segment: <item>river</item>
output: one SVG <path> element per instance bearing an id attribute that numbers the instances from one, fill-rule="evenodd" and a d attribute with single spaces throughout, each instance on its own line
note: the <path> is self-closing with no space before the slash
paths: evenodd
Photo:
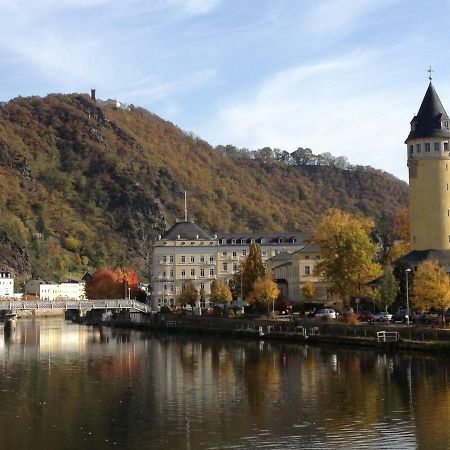
<path id="1" fill-rule="evenodd" d="M 450 440 L 450 363 L 449 359 L 416 355 L 379 353 L 369 350 L 315 347 L 283 343 L 172 335 L 154 335 L 127 330 L 81 326 L 56 318 L 17 321 L 15 329 L 9 330 L 0 325 L 0 450 L 123 449 L 313 449 L 418 448 L 438 450 L 448 448 Z"/>

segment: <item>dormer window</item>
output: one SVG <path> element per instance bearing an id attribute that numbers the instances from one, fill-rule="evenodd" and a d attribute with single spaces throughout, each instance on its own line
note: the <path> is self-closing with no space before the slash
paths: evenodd
<path id="1" fill-rule="evenodd" d="M 247 243 L 246 242 L 245 239 L 240 239 L 240 243 L 243 244 Z"/>
<path id="2" fill-rule="evenodd" d="M 283 242 L 283 238 L 279 237 L 281 238 L 278 238 L 278 244 L 284 243 Z"/>
<path id="3" fill-rule="evenodd" d="M 446 121 L 442 121 L 441 124 L 441 128 L 449 129 L 448 128 L 449 123 L 446 119 Z"/>
<path id="4" fill-rule="evenodd" d="M 295 243 L 293 244 L 297 243 L 297 239 L 296 238 L 292 238 L 292 243 Z"/>
<path id="5" fill-rule="evenodd" d="M 236 244 L 236 239 L 232 239 L 231 243 L 234 244 Z"/>
<path id="6" fill-rule="evenodd" d="M 261 244 L 265 243 L 265 239 L 263 238 L 261 238 L 260 241 Z"/>

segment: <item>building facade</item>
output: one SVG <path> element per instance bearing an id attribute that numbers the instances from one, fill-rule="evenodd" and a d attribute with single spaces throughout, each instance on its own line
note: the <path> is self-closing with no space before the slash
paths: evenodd
<path id="1" fill-rule="evenodd" d="M 14 293 L 14 280 L 10 272 L 0 272 L 0 298 L 3 297 L 12 297 Z"/>
<path id="2" fill-rule="evenodd" d="M 187 280 L 192 280 L 198 290 L 204 289 L 206 296 L 205 301 L 198 303 L 198 307 L 210 307 L 208 298 L 212 281 L 217 279 L 226 283 L 232 278 L 233 274 L 239 271 L 239 266 L 248 253 L 250 244 L 255 243 L 260 245 L 263 262 L 288 248 L 292 251 L 299 250 L 305 246 L 304 239 L 308 237 L 309 233 L 260 233 L 256 234 L 242 233 L 228 233 L 214 234 L 206 232 L 192 222 L 184 221 L 175 223 L 172 228 L 159 238 L 154 247 L 152 269 L 152 288 L 151 301 L 153 309 L 158 309 L 163 306 L 173 307 Z"/>
<path id="3" fill-rule="evenodd" d="M 333 300 L 328 291 L 330 284 L 324 281 L 319 277 L 315 275 L 315 267 L 321 258 L 320 249 L 316 244 L 308 244 L 301 249 L 291 253 L 285 252 L 273 257 L 267 261 L 267 266 L 272 270 L 274 277 L 279 287 L 282 299 L 300 303 L 317 302 L 327 303 Z M 314 298 L 308 298 L 303 295 L 302 288 L 308 283 L 312 283 L 314 290 Z"/>
<path id="4" fill-rule="evenodd" d="M 64 300 L 82 300 L 86 299 L 85 282 L 71 282 L 73 281 L 58 283 L 51 283 L 41 280 L 31 280 L 25 283 L 25 295 L 31 295 L 37 297 L 41 300 L 47 301 Z"/>
<path id="5" fill-rule="evenodd" d="M 436 250 L 450 250 L 450 156 L 449 152 L 450 128 L 450 120 L 433 86 L 430 77 L 430 82 L 418 112 L 412 119 L 410 132 L 405 142 L 407 146 L 407 157 L 409 172 L 409 197 L 411 232 L 411 242 L 413 251 Z"/>

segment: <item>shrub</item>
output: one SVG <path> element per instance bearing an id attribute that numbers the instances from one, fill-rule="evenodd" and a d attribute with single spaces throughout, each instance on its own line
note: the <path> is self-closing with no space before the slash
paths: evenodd
<path id="1" fill-rule="evenodd" d="M 165 305 L 160 308 L 160 313 L 172 313 L 172 311 L 170 307 Z"/>

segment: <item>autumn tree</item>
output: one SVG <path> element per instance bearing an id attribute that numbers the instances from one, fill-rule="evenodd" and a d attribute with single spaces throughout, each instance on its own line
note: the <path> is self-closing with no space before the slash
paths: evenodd
<path id="1" fill-rule="evenodd" d="M 322 219 L 311 240 L 320 247 L 322 260 L 316 265 L 316 274 L 332 284 L 332 291 L 338 295 L 346 306 L 352 296 L 363 296 L 366 290 L 367 283 L 381 275 L 381 266 L 374 261 L 377 251 L 377 246 L 370 240 L 370 234 L 374 227 L 374 222 L 370 219 L 357 216 L 335 209 L 330 209 Z"/>
<path id="2" fill-rule="evenodd" d="M 409 252 L 410 248 L 409 216 L 409 212 L 407 208 L 403 208 L 394 212 L 395 213 L 384 214 L 378 222 L 375 234 L 379 240 L 379 262 L 383 265 L 389 264 Z"/>
<path id="3" fill-rule="evenodd" d="M 379 307 L 387 312 L 388 307 L 395 301 L 397 294 L 399 290 L 399 283 L 394 275 L 393 269 L 391 265 L 385 265 L 383 271 L 383 275 L 382 282 L 380 286 L 376 292 L 375 300 Z"/>
<path id="4" fill-rule="evenodd" d="M 445 324 L 445 318 L 444 314 L 450 306 L 450 281 L 449 277 L 436 261 L 423 261 L 418 267 L 415 273 L 411 291 L 412 297 L 412 302 L 416 308 L 424 312 L 428 311 L 431 308 L 438 310 Z"/>
<path id="5" fill-rule="evenodd" d="M 214 303 L 223 304 L 227 304 L 231 303 L 232 299 L 232 294 L 230 289 L 228 285 L 224 283 L 219 280 L 213 280 L 211 286 L 210 301 Z"/>
<path id="6" fill-rule="evenodd" d="M 114 299 L 127 298 L 129 293 L 133 298 L 136 294 L 139 280 L 133 269 L 119 269 L 117 268 L 113 270 L 107 268 L 103 268 L 96 271 L 86 287 L 86 291 L 88 299 Z"/>
<path id="7" fill-rule="evenodd" d="M 257 244 L 251 244 L 249 248 L 249 253 L 244 262 L 242 268 L 242 288 L 243 298 L 247 300 L 247 298 L 254 288 L 254 284 L 257 279 L 264 277 L 265 273 L 265 268 L 262 259 L 260 246 Z"/>
<path id="8" fill-rule="evenodd" d="M 248 297 L 250 303 L 253 304 L 260 303 L 266 306 L 268 312 L 269 310 L 269 305 L 272 304 L 272 310 L 274 310 L 274 302 L 278 297 L 280 293 L 279 289 L 277 285 L 272 279 L 272 275 L 269 271 L 268 273 L 258 278 L 254 283 L 253 288 Z"/>
<path id="9" fill-rule="evenodd" d="M 188 279 L 185 283 L 184 287 L 180 293 L 177 298 L 177 303 L 180 305 L 190 305 L 193 310 L 198 299 L 199 295 L 198 291 L 195 286 L 192 280 Z"/>
<path id="10" fill-rule="evenodd" d="M 312 282 L 308 281 L 301 287 L 301 293 L 304 298 L 311 301 L 312 300 L 314 299 L 315 295 L 315 288 Z"/>

